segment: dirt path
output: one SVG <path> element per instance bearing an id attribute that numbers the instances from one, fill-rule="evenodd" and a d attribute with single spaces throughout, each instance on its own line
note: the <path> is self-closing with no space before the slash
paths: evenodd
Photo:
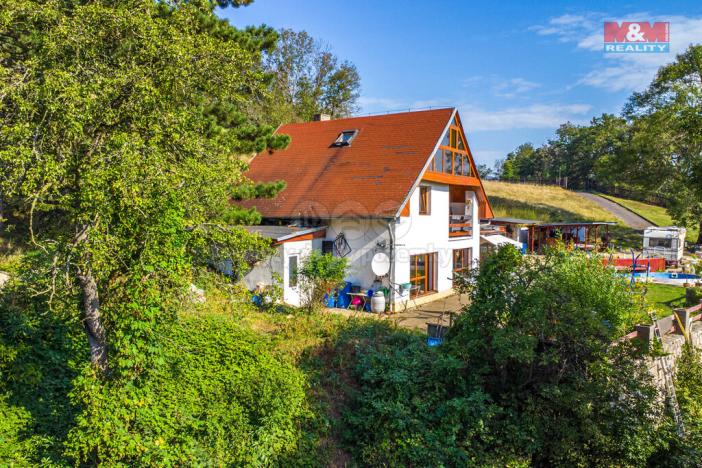
<path id="1" fill-rule="evenodd" d="M 591 193 L 583 192 L 579 192 L 580 195 L 592 201 L 611 213 L 631 228 L 641 230 L 651 226 L 652 224 L 633 212 L 616 203 L 613 202 L 605 198 Z"/>

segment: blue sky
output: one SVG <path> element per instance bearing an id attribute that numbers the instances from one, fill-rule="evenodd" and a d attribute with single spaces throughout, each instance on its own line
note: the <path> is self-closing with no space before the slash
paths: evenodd
<path id="1" fill-rule="evenodd" d="M 702 43 L 702 1 L 615 2 L 489 1 L 481 2 L 455 1 L 381 1 L 257 0 L 250 7 L 223 10 L 220 14 L 237 26 L 265 24 L 275 27 L 306 31 L 329 46 L 336 55 L 355 63 L 362 78 L 361 113 L 396 111 L 429 106 L 458 106 L 477 163 L 492 164 L 524 141 L 540 144 L 550 138 L 559 124 L 567 121 L 583 123 L 604 112 L 618 113 L 632 91 L 645 88 L 659 66 L 669 62 L 692 42 Z M 671 54 L 606 54 L 602 52 L 603 23 L 607 21 L 670 21 Z"/>

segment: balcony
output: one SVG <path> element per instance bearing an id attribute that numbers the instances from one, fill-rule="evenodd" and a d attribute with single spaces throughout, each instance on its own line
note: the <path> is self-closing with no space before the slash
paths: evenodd
<path id="1" fill-rule="evenodd" d="M 471 237 L 473 229 L 471 218 L 469 216 L 459 215 L 449 215 L 449 238 L 466 237 Z"/>

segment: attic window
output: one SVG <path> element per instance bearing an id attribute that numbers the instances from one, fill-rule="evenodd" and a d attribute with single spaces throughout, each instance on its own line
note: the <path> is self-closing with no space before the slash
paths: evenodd
<path id="1" fill-rule="evenodd" d="M 347 130 L 342 132 L 341 132 L 335 141 L 331 146 L 349 146 L 357 134 L 359 130 Z"/>

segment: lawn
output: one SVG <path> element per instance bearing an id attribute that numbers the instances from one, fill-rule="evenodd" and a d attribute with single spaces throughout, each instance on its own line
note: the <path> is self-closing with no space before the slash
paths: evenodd
<path id="1" fill-rule="evenodd" d="M 482 181 L 496 217 L 509 217 L 538 220 L 549 222 L 574 221 L 614 221 L 619 223 L 610 230 L 613 241 L 617 247 L 625 250 L 629 248 L 641 248 L 641 236 L 626 226 L 612 214 L 595 203 L 575 192 L 556 186 L 511 183 L 498 181 Z"/>
<path id="2" fill-rule="evenodd" d="M 666 316 L 672 314 L 674 308 L 685 307 L 685 287 L 664 284 L 648 283 L 647 287 L 646 301 L 660 312 L 661 316 Z"/>
<path id="3" fill-rule="evenodd" d="M 621 205 L 658 226 L 671 226 L 676 224 L 667 212 L 666 208 L 633 200 L 625 199 L 604 194 L 600 195 Z M 687 242 L 696 242 L 699 231 L 699 228 L 688 228 L 686 238 Z"/>

